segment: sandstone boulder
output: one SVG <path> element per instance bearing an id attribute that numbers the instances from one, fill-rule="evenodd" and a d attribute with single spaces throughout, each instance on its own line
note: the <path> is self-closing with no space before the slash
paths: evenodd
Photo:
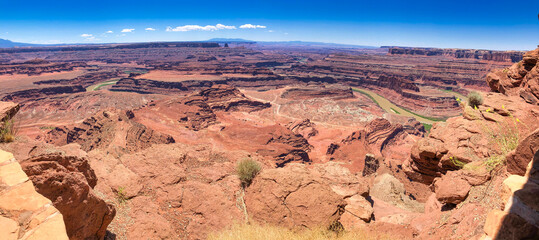
<path id="1" fill-rule="evenodd" d="M 530 162 L 533 158 L 535 152 L 539 151 L 539 129 L 536 129 L 535 131 L 523 139 L 519 144 L 515 150 L 508 154 L 506 158 L 507 170 L 509 173 L 523 176 L 526 172 L 526 168 Z"/>
<path id="2" fill-rule="evenodd" d="M 439 178 L 435 179 L 434 183 L 436 196 L 437 200 L 445 204 L 451 203 L 452 204 L 457 204 L 465 200 L 468 194 L 471 189 L 471 185 L 457 173 L 453 171 L 451 171 Z"/>
<path id="3" fill-rule="evenodd" d="M 313 227 L 328 226 L 334 222 L 339 220 L 344 211 L 346 204 L 345 200 L 331 189 L 330 185 L 319 176 L 311 175 L 309 170 L 302 164 L 290 164 L 284 168 L 263 170 L 254 180 L 250 187 L 246 190 L 245 201 L 249 216 L 256 221 L 288 227 Z"/>
<path id="4" fill-rule="evenodd" d="M 378 176 L 374 179 L 374 183 L 372 187 L 369 195 L 386 203 L 394 206 L 406 211 L 415 212 L 422 212 L 424 209 L 424 205 L 410 198 L 407 194 L 403 183 L 402 183 L 392 175 L 386 173 Z"/>
<path id="5" fill-rule="evenodd" d="M 86 159 L 73 156 L 67 156 L 58 153 L 35 156 L 25 160 L 21 164 L 23 169 L 28 175 L 36 187 L 37 191 L 52 201 L 54 206 L 62 213 L 65 222 L 68 235 L 71 239 L 104 239 L 108 225 L 113 219 L 115 215 L 115 208 L 100 198 L 96 196 L 92 189 L 96 185 L 97 181 L 96 175 L 89 165 Z"/>
<path id="6" fill-rule="evenodd" d="M 355 227 L 360 226 L 366 222 L 370 222 L 374 211 L 371 202 L 362 197 L 358 195 L 354 195 L 346 200 L 347 204 L 344 210 L 346 210 L 341 217 L 340 221 L 346 229 L 351 229 Z"/>
<path id="7" fill-rule="evenodd" d="M 61 214 L 56 208 L 52 206 L 51 201 L 35 191 L 34 186 L 22 169 L 11 153 L 0 150 L 0 239 L 12 240 L 21 239 L 38 239 L 67 240 L 68 238 L 64 221 Z"/>

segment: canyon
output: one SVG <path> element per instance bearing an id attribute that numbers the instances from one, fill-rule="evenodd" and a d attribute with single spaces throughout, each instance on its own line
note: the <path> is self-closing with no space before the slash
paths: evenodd
<path id="1" fill-rule="evenodd" d="M 372 49 L 316 46 L 287 47 L 261 43 L 223 45 L 210 42 L 161 42 L 149 43 L 7 48 L 0 51 L 0 133 L 12 137 L 0 141 L 0 223 L 10 228 L 0 229 L 1 239 L 207 239 L 239 223 L 268 225 L 298 230 L 320 228 L 347 232 L 362 231 L 379 239 L 388 234 L 393 239 L 507 239 L 511 236 L 532 240 L 539 236 L 539 209 L 536 197 L 539 193 L 539 49 L 530 52 L 390 47 Z M 254 161 L 261 168 L 247 185 L 240 179 L 237 167 L 244 161 Z M 473 107 L 468 105 L 470 92 L 478 92 L 483 102 Z M 18 198 L 32 199 L 26 203 Z"/>

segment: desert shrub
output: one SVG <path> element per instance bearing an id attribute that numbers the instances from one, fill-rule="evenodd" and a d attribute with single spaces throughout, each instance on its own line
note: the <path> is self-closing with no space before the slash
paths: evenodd
<path id="1" fill-rule="evenodd" d="M 370 239 L 384 240 L 395 239 L 384 233 L 370 231 L 366 228 L 361 228 L 359 227 L 349 231 L 344 231 L 340 233 L 320 227 L 307 229 L 293 230 L 282 227 L 267 225 L 254 224 L 236 224 L 219 232 L 210 234 L 208 238 L 210 240 L 234 240 L 238 239 L 261 240 L 353 240 L 372 240 Z"/>
<path id="2" fill-rule="evenodd" d="M 250 185 L 255 176 L 259 173 L 261 169 L 261 165 L 256 161 L 251 159 L 245 159 L 238 162 L 236 168 L 236 172 L 241 182 L 242 186 L 244 188 Z"/>
<path id="3" fill-rule="evenodd" d="M 484 128 L 489 136 L 489 143 L 497 147 L 498 152 L 492 153 L 484 162 L 488 170 L 494 170 L 500 165 L 505 164 L 505 156 L 510 152 L 516 149 L 519 143 L 520 136 L 519 131 L 519 126 L 527 128 L 527 126 L 521 123 L 519 119 L 514 117 L 509 111 L 509 118 L 505 121 L 497 122 L 497 127 L 493 128 L 489 128 L 487 125 L 483 125 Z M 485 111 L 490 112 L 490 108 Z M 502 104 L 502 109 L 506 109 L 505 108 Z"/>
<path id="4" fill-rule="evenodd" d="M 123 187 L 119 187 L 117 190 L 116 194 L 116 198 L 119 203 L 122 204 L 126 203 L 128 199 L 128 198 L 125 192 L 125 188 Z"/>
<path id="5" fill-rule="evenodd" d="M 483 99 L 480 93 L 473 91 L 469 93 L 467 97 L 468 99 L 468 103 L 472 108 L 476 108 L 477 107 L 483 103 Z"/>
<path id="6" fill-rule="evenodd" d="M 10 142 L 14 141 L 15 137 L 14 127 L 14 123 L 13 120 L 5 120 L 4 122 L 0 124 L 0 142 Z"/>

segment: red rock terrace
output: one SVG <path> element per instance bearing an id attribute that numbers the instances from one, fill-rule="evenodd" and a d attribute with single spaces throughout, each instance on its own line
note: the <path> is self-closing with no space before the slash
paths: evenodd
<path id="1" fill-rule="evenodd" d="M 539 239 L 539 49 L 527 52 L 393 47 L 376 49 L 321 47 L 317 46 L 287 47 L 262 43 L 236 43 L 228 45 L 206 42 L 161 42 L 151 43 L 32 47 L 0 49 L 0 239 L 219 239 L 231 231 L 246 231 L 256 227 L 296 233 L 321 231 L 328 236 L 364 236 L 368 239 Z"/>

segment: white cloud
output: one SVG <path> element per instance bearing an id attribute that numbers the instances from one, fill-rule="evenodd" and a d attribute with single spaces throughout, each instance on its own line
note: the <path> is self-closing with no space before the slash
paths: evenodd
<path id="1" fill-rule="evenodd" d="M 153 31 L 157 30 L 153 28 L 148 27 L 150 28 L 147 28 L 144 30 L 149 31 Z"/>
<path id="2" fill-rule="evenodd" d="M 202 26 L 198 25 L 188 25 L 180 26 L 173 28 L 169 26 L 166 29 L 167 32 L 178 32 L 197 31 L 214 31 L 227 29 L 229 30 L 236 29 L 236 27 L 234 26 L 229 26 L 221 24 L 216 24 L 215 26 L 211 25 Z"/>
<path id="3" fill-rule="evenodd" d="M 273 33 L 275 31 L 271 30 L 268 30 L 268 32 Z"/>
<path id="4" fill-rule="evenodd" d="M 245 29 L 255 29 L 260 28 L 264 29 L 267 27 L 262 25 L 261 25 L 245 24 L 243 25 L 241 25 L 240 28 Z"/>
<path id="5" fill-rule="evenodd" d="M 110 30 L 104 33 L 111 34 L 114 32 Z"/>
<path id="6" fill-rule="evenodd" d="M 124 29 L 120 32 L 125 33 L 130 33 L 134 31 L 136 29 Z"/>
<path id="7" fill-rule="evenodd" d="M 89 38 L 93 36 L 92 34 L 81 34 L 80 36 L 85 38 Z"/>

